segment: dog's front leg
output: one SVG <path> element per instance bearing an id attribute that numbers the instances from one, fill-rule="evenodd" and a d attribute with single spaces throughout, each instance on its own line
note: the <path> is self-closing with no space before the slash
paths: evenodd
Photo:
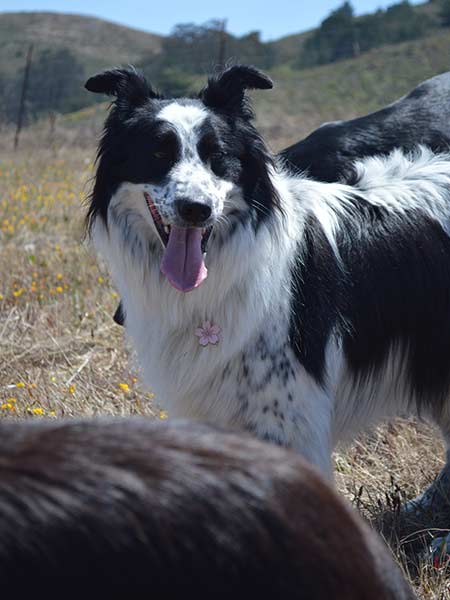
<path id="1" fill-rule="evenodd" d="M 301 367 L 294 370 L 289 378 L 272 376 L 270 380 L 270 384 L 253 397 L 252 405 L 257 406 L 253 413 L 254 417 L 250 428 L 259 438 L 288 447 L 304 457 L 311 464 L 329 481 L 333 481 L 332 452 L 332 434 L 333 402 L 332 393 L 321 385 Z"/>
<path id="2" fill-rule="evenodd" d="M 331 439 L 332 418 L 331 401 L 324 390 L 318 390 L 310 397 L 308 402 L 301 402 L 301 407 L 297 419 L 297 433 L 290 447 L 301 455 L 320 472 L 320 474 L 330 482 L 334 482 L 332 458 L 332 437 Z"/>

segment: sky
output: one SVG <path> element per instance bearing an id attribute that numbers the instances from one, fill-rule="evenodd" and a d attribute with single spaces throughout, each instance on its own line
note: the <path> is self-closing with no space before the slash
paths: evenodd
<path id="1" fill-rule="evenodd" d="M 161 34 L 168 34 L 176 23 L 203 23 L 213 18 L 221 19 L 227 18 L 227 30 L 236 35 L 240 35 L 257 30 L 261 31 L 263 40 L 276 39 L 285 35 L 306 30 L 316 26 L 334 9 L 342 4 L 342 0 L 275 0 L 263 4 L 262 0 L 229 0 L 215 4 L 208 0 L 160 0 L 156 2 L 149 0 L 129 0 L 125 1 L 103 0 L 68 0 L 64 1 L 46 0 L 0 0 L 0 11 L 53 11 L 74 13 L 95 16 L 150 32 Z M 364 14 L 399 2 L 399 0 L 352 0 L 356 14 Z M 423 0 L 411 0 L 415 5 Z"/>

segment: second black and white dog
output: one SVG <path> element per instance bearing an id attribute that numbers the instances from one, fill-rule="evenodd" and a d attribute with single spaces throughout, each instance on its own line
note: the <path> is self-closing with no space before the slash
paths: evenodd
<path id="1" fill-rule="evenodd" d="M 270 154 L 254 126 L 245 90 L 272 88 L 270 79 L 251 67 L 235 66 L 212 78 L 197 98 L 168 99 L 160 96 L 133 69 L 107 71 L 88 80 L 87 90 L 116 96 L 100 145 L 97 171 L 88 214 L 89 229 L 96 246 L 108 263 L 123 301 L 127 334 L 133 342 L 145 379 L 171 414 L 243 427 L 260 437 L 295 449 L 331 478 L 331 452 L 339 441 L 388 416 L 421 413 L 437 422 L 450 443 L 450 156 L 422 148 L 407 156 L 398 150 L 385 157 L 366 159 L 357 164 L 354 186 L 322 183 L 288 173 Z M 450 471 L 446 465 L 441 482 Z"/>
<path id="2" fill-rule="evenodd" d="M 333 182 L 340 181 L 351 182 L 355 175 L 354 162 L 368 156 L 385 155 L 398 148 L 409 153 L 420 144 L 425 145 L 436 152 L 446 151 L 450 145 L 450 72 L 445 72 L 422 82 L 406 95 L 379 110 L 355 119 L 325 123 L 305 138 L 283 150 L 279 156 L 285 160 L 288 168 L 307 173 L 309 177 L 321 181 Z"/>

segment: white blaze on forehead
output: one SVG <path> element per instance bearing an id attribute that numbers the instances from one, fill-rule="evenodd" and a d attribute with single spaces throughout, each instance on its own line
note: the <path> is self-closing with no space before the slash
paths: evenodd
<path id="1" fill-rule="evenodd" d="M 200 106 L 192 105 L 184 105 L 177 102 L 174 102 L 164 107 L 157 115 L 157 118 L 168 121 L 174 125 L 177 129 L 186 133 L 191 131 L 205 120 L 208 114 L 206 110 Z"/>

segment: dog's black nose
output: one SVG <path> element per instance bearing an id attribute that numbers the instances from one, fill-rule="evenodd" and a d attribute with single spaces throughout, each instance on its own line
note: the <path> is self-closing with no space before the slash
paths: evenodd
<path id="1" fill-rule="evenodd" d="M 192 224 L 199 224 L 205 222 L 210 216 L 212 211 L 210 206 L 203 203 L 192 201 L 184 199 L 176 200 L 176 208 L 179 215 L 183 220 Z"/>

